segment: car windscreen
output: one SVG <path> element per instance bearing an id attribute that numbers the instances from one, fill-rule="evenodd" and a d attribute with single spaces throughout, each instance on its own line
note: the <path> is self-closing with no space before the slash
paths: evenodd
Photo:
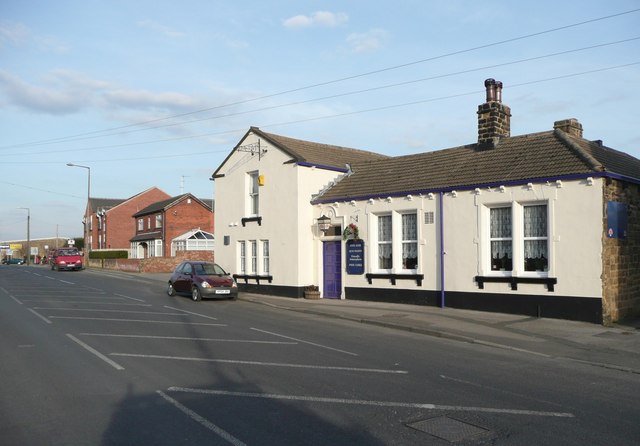
<path id="1" fill-rule="evenodd" d="M 76 250 L 62 250 L 58 252 L 59 257 L 60 256 L 72 256 L 79 255 L 79 252 Z"/>
<path id="2" fill-rule="evenodd" d="M 218 265 L 216 264 L 200 264 L 196 266 L 196 272 L 200 275 L 223 275 L 227 273 Z"/>

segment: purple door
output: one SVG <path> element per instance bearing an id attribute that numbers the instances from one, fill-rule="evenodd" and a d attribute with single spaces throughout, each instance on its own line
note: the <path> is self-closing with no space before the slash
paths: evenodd
<path id="1" fill-rule="evenodd" d="M 342 285 L 341 282 L 341 241 L 328 241 L 323 243 L 323 274 L 324 278 L 323 287 L 323 298 L 340 298 Z"/>

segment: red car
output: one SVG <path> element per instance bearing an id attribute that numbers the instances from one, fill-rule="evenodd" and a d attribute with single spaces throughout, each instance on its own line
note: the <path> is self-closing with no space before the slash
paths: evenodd
<path id="1" fill-rule="evenodd" d="M 57 269 L 58 271 L 65 270 L 79 270 L 83 269 L 83 261 L 82 256 L 77 248 L 68 247 L 66 248 L 62 248 L 56 249 L 50 259 L 52 270 Z"/>
<path id="2" fill-rule="evenodd" d="M 169 279 L 168 284 L 167 292 L 169 296 L 173 296 L 177 294 L 190 294 L 193 301 L 198 301 L 204 298 L 225 298 L 233 300 L 237 299 L 238 293 L 237 285 L 233 278 L 221 267 L 217 264 L 203 261 L 185 261 L 179 265 Z"/>

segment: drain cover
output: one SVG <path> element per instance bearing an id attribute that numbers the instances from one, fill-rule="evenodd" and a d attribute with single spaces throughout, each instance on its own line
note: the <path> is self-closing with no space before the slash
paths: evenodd
<path id="1" fill-rule="evenodd" d="M 474 436 L 488 432 L 488 430 L 474 425 L 445 416 L 438 417 L 411 423 L 407 425 L 412 428 L 451 442 L 461 441 Z"/>

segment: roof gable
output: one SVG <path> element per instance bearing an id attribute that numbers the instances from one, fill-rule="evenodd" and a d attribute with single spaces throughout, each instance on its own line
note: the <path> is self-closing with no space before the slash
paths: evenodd
<path id="1" fill-rule="evenodd" d="M 163 210 L 166 210 L 175 205 L 187 199 L 191 199 L 196 201 L 202 206 L 212 211 L 213 200 L 201 200 L 194 196 L 190 193 L 186 193 L 181 195 L 156 202 L 137 212 L 132 217 L 138 217 L 159 212 Z M 211 205 L 208 204 L 207 201 L 211 202 Z"/>

